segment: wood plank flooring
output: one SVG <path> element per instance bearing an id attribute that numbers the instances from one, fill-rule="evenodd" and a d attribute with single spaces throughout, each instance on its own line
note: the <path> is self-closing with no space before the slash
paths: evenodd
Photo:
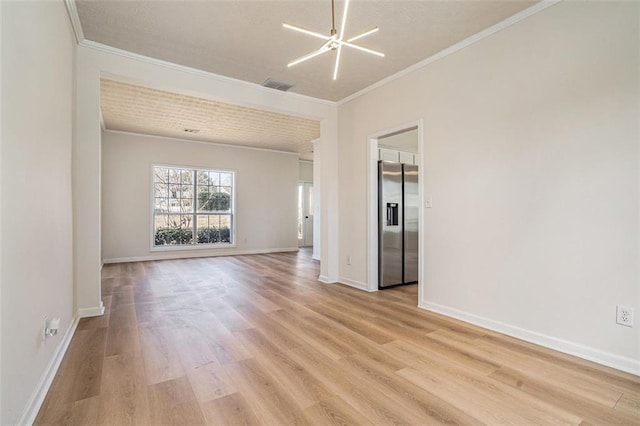
<path id="1" fill-rule="evenodd" d="M 36 420 L 36 424 L 151 424 L 281 425 L 294 424 L 382 425 L 387 424 L 509 424 L 640 425 L 640 378 L 416 308 L 417 286 L 405 286 L 369 294 L 342 285 L 318 283 L 318 265 L 306 250 L 296 253 L 193 259 L 106 265 L 103 270 L 103 299 L 107 308 L 104 316 L 82 320 Z"/>

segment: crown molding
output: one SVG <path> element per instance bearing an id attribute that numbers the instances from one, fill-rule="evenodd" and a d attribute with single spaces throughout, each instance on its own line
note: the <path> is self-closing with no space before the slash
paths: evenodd
<path id="1" fill-rule="evenodd" d="M 66 7 L 71 23 L 77 43 L 80 44 L 85 40 L 77 9 L 76 7 L 75 0 L 65 0 Z"/>
<path id="2" fill-rule="evenodd" d="M 543 0 L 518 13 L 447 48 L 423 60 L 381 80 L 355 93 L 336 102 L 338 106 L 342 105 L 391 82 L 400 78 L 459 51 L 498 32 L 511 26 L 537 13 L 562 1 L 563 0 Z"/>

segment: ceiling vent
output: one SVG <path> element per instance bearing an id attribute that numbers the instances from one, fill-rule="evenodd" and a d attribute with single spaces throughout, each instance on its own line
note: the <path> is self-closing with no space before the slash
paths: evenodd
<path id="1" fill-rule="evenodd" d="M 182 130 L 186 133 L 196 134 L 199 133 L 200 130 L 198 129 L 189 128 L 185 128 Z"/>
<path id="2" fill-rule="evenodd" d="M 274 80 L 270 78 L 268 78 L 261 84 L 265 87 L 274 89 L 286 92 L 287 91 L 291 89 L 294 85 L 287 83 Z"/>

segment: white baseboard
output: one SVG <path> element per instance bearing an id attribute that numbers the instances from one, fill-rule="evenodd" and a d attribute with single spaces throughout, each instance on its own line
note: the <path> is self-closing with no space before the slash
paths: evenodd
<path id="1" fill-rule="evenodd" d="M 533 331 L 524 329 L 511 325 L 435 303 L 426 301 L 419 304 L 420 308 L 457 319 L 494 331 L 551 349 L 568 354 L 636 375 L 640 375 L 640 361 L 565 340 Z"/>
<path id="2" fill-rule="evenodd" d="M 77 312 L 77 316 L 80 318 L 83 318 L 99 316 L 103 315 L 105 311 L 105 308 L 103 302 L 101 301 L 99 306 L 97 307 L 85 308 L 79 308 Z"/>
<path id="3" fill-rule="evenodd" d="M 368 284 L 347 278 L 343 277 L 339 277 L 338 282 L 361 290 L 369 292 L 375 291 L 377 290 L 370 290 Z"/>
<path id="4" fill-rule="evenodd" d="M 191 252 L 182 250 L 182 251 L 169 253 L 163 252 L 154 253 L 146 256 L 127 257 L 104 259 L 103 262 L 105 264 L 122 263 L 146 261 L 164 260 L 190 258 L 210 257 L 257 254 L 263 254 L 283 252 L 290 252 L 299 251 L 298 247 L 288 247 L 286 248 L 252 249 L 242 250 L 231 250 L 220 252 Z"/>
<path id="5" fill-rule="evenodd" d="M 323 275 L 321 275 L 318 277 L 318 281 L 321 281 L 319 282 L 330 284 L 338 282 L 338 280 L 336 279 L 332 279 L 327 276 Z"/>
<path id="6" fill-rule="evenodd" d="M 34 391 L 26 406 L 26 408 L 18 423 L 20 425 L 32 425 L 42 405 L 69 345 L 77 327 L 80 318 L 77 313 L 73 319 L 71 324 L 67 330 L 55 351 L 49 363 L 43 373 Z"/>
<path id="7" fill-rule="evenodd" d="M 316 255 L 312 255 L 312 259 L 315 260 L 320 261 L 320 257 Z"/>

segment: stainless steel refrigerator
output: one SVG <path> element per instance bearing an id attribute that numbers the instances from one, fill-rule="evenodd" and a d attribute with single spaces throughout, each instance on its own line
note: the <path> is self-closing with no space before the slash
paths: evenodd
<path id="1" fill-rule="evenodd" d="M 418 166 L 384 161 L 379 161 L 378 166 L 379 241 L 378 260 L 379 270 L 378 287 L 383 288 L 396 285 L 414 283 L 418 281 L 418 227 L 419 205 L 418 180 Z"/>

